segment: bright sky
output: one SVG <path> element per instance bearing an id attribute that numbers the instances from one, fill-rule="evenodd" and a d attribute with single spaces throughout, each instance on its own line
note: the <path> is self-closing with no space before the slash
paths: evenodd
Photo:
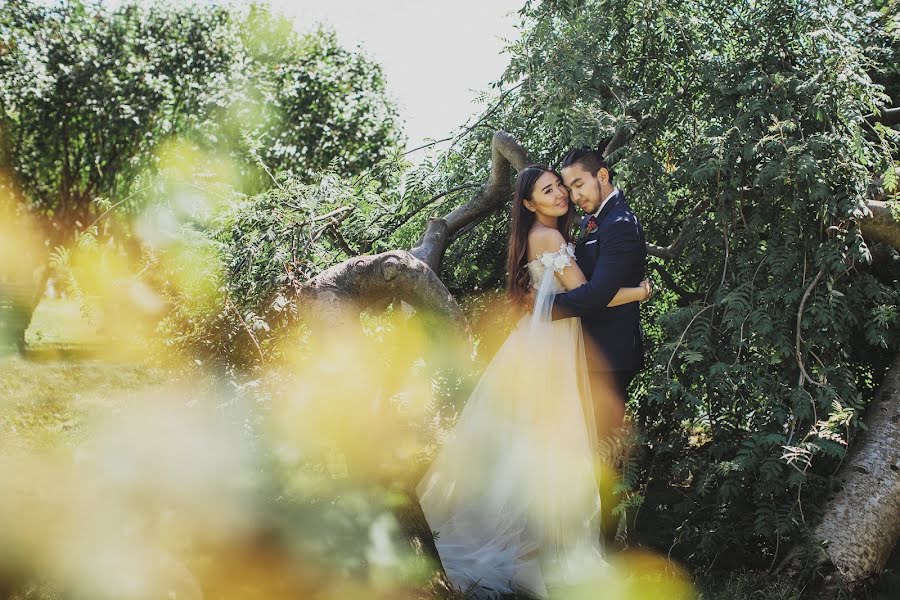
<path id="1" fill-rule="evenodd" d="M 524 4 L 524 0 L 269 0 L 270 4 L 288 16 L 294 17 L 301 31 L 311 29 L 315 22 L 323 22 L 335 29 L 342 43 L 350 47 L 358 45 L 383 66 L 389 92 L 398 104 L 408 139 L 408 149 L 420 146 L 426 138 L 441 139 L 484 106 L 472 102 L 475 96 L 501 75 L 509 59 L 502 51 L 507 41 L 515 39 L 516 11 Z"/>

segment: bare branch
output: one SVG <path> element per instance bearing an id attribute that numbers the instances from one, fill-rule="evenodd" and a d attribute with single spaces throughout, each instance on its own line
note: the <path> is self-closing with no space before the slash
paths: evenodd
<path id="1" fill-rule="evenodd" d="M 394 229 L 403 225 L 427 208 L 436 201 L 455 192 L 482 186 L 482 183 L 466 183 L 448 189 L 434 196 L 417 208 L 405 214 L 397 221 L 389 223 L 387 227 Z"/>
<path id="2" fill-rule="evenodd" d="M 668 361 L 666 369 L 667 378 L 670 376 L 672 362 L 689 329 L 696 319 L 705 311 L 716 306 L 713 304 L 709 304 L 698 311 L 691 319 L 679 338 Z"/>
<path id="3" fill-rule="evenodd" d="M 703 199 L 694 206 L 689 213 L 681 230 L 674 241 L 666 247 L 662 247 L 654 244 L 648 243 L 647 248 L 648 255 L 665 259 L 672 259 L 678 256 L 689 241 L 697 220 L 700 215 L 704 212 L 707 206 L 707 200 Z"/>
<path id="4" fill-rule="evenodd" d="M 460 140 L 487 120 L 503 103 L 510 94 L 524 85 L 528 81 L 526 79 L 501 93 L 495 104 L 485 111 L 473 125 L 465 128 L 463 132 L 456 136 L 451 146 L 452 147 Z"/>
<path id="5" fill-rule="evenodd" d="M 310 220 L 310 223 L 314 223 L 320 221 L 330 219 L 339 215 L 341 215 L 341 221 L 346 215 L 345 213 L 353 212 L 354 207 L 348 207 L 340 207 L 326 214 L 318 216 Z"/>
<path id="6" fill-rule="evenodd" d="M 265 364 L 265 357 L 257 339 L 254 333 L 236 307 L 232 304 L 226 295 L 225 301 L 226 307 L 232 310 L 241 323 L 257 351 L 260 358 L 261 363 Z"/>
<path id="7" fill-rule="evenodd" d="M 452 135 L 449 137 L 443 138 L 438 140 L 434 140 L 409 150 L 403 153 L 402 156 L 405 156 L 412 153 L 435 145 L 440 143 L 454 139 Z"/>
<path id="8" fill-rule="evenodd" d="M 328 231 L 342 249 L 348 256 L 352 256 L 356 254 L 345 239 L 336 225 L 332 223 L 328 227 Z"/>

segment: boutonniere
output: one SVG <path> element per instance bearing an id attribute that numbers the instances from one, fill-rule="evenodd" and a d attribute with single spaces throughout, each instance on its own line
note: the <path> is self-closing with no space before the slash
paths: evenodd
<path id="1" fill-rule="evenodd" d="M 598 226 L 596 218 L 592 215 L 588 220 L 587 225 L 585 230 L 587 235 L 591 234 L 597 230 Z"/>

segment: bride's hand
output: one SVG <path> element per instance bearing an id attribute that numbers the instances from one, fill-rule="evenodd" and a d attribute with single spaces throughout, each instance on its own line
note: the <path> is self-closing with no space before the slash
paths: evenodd
<path id="1" fill-rule="evenodd" d="M 641 301 L 643 302 L 648 300 L 653 296 L 654 290 L 652 280 L 648 279 L 643 279 L 639 286 L 644 292 L 644 297 Z"/>

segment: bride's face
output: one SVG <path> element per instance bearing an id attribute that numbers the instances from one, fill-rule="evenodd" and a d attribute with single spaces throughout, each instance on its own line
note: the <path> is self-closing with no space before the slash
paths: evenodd
<path id="1" fill-rule="evenodd" d="M 560 217 L 567 213 L 569 205 L 569 195 L 561 179 L 551 172 L 544 172 L 537 180 L 532 191 L 530 198 L 524 201 L 527 208 L 533 212 L 550 217 Z"/>

